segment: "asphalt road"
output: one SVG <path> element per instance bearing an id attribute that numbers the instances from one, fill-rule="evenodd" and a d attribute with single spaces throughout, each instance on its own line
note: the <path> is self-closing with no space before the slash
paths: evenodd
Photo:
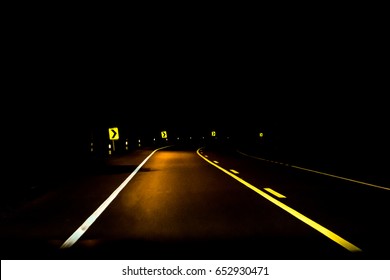
<path id="1" fill-rule="evenodd" d="M 178 146 L 174 145 L 157 149 L 147 148 L 112 157 L 106 162 L 70 178 L 52 178 L 51 187 L 33 198 L 20 203 L 11 211 L 2 214 L 0 228 L 0 250 L 2 259 L 228 259 L 390 259 L 390 229 L 388 224 L 390 188 L 323 173 L 319 170 L 304 169 L 284 162 L 272 162 L 238 150 L 212 147 Z"/>

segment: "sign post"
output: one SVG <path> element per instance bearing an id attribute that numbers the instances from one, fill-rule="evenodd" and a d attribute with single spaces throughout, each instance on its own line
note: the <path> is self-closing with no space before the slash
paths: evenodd
<path id="1" fill-rule="evenodd" d="M 114 152 L 115 150 L 115 140 L 118 140 L 119 138 L 119 134 L 118 129 L 117 127 L 113 127 L 108 129 L 109 133 L 109 139 L 112 140 L 113 150 Z"/>

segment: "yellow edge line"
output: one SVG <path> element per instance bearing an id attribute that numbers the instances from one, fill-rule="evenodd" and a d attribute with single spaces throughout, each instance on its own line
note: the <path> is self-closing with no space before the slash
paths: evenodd
<path id="1" fill-rule="evenodd" d="M 281 202 L 264 192 L 235 175 L 231 173 L 219 166 L 215 164 L 202 155 L 200 153 L 201 148 L 199 148 L 196 153 L 206 161 L 224 172 L 246 186 L 265 198 L 276 205 L 297 218 L 298 219 L 310 226 L 332 240 L 351 252 L 358 252 L 362 251 L 361 249 L 331 231 L 312 220 Z"/>
<path id="2" fill-rule="evenodd" d="M 285 198 L 287 197 L 277 192 L 270 188 L 264 188 L 265 190 L 271 193 L 280 198 Z"/>

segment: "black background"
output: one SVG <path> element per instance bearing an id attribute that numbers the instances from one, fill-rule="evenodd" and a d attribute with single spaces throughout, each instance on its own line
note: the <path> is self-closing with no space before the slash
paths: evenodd
<path id="1" fill-rule="evenodd" d="M 386 95 L 388 88 L 386 72 L 388 57 L 385 39 L 381 31 L 381 19 L 330 17 L 314 15 L 285 21 L 248 18 L 242 22 L 237 20 L 204 22 L 199 20 L 167 20 L 159 23 L 118 17 L 114 20 L 91 17 L 59 17 L 55 13 L 45 17 L 29 17 L 27 21 L 14 18 L 8 22 L 8 33 L 4 45 L 4 81 L 2 109 L 4 161 L 13 168 L 34 170 L 43 166 L 63 166 L 85 156 L 85 144 L 90 141 L 91 131 L 119 125 L 141 134 L 154 130 L 170 128 L 179 130 L 198 131 L 213 129 L 230 130 L 233 134 L 244 135 L 263 130 L 270 134 L 280 152 L 299 157 L 330 161 L 360 162 L 365 165 L 383 168 L 389 155 L 387 130 L 388 114 Z"/>

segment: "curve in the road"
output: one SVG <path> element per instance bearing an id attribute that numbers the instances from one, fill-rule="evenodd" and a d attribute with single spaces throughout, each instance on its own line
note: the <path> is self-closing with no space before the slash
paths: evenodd
<path id="1" fill-rule="evenodd" d="M 362 250 L 358 247 L 343 238 L 321 225 L 288 206 L 252 185 L 236 175 L 220 166 L 214 162 L 210 160 L 202 154 L 202 148 L 197 149 L 197 154 L 207 162 L 225 173 L 260 195 L 271 202 L 284 210 L 295 217 L 308 225 L 321 233 L 333 241 L 337 243 L 346 249 L 352 252 L 361 252 Z"/>

